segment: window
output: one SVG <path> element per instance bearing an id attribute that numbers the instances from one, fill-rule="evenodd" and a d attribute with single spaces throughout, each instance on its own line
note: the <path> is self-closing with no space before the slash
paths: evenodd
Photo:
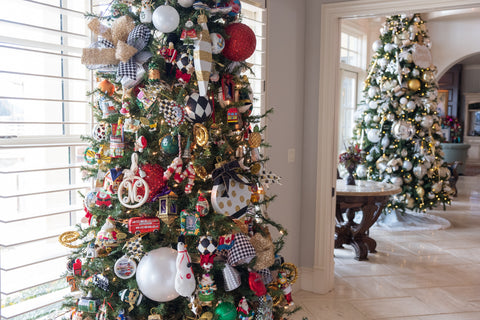
<path id="1" fill-rule="evenodd" d="M 339 154 L 350 141 L 353 135 L 354 119 L 354 114 L 361 95 L 361 86 L 366 74 L 365 70 L 366 62 L 366 33 L 361 20 L 355 21 L 349 20 L 342 21 L 340 45 L 340 74 L 341 78 L 340 97 L 340 106 L 338 132 L 338 142 L 337 149 Z"/>
<path id="2" fill-rule="evenodd" d="M 246 61 L 252 65 L 253 76 L 248 70 L 245 74 L 249 79 L 250 84 L 252 88 L 254 101 L 252 115 L 259 115 L 265 111 L 265 94 L 264 87 L 266 70 L 265 69 L 266 63 L 265 59 L 266 55 L 265 51 L 266 47 L 266 11 L 260 7 L 242 1 L 242 23 L 246 24 L 254 31 L 257 40 L 255 53 Z"/>
<path id="3" fill-rule="evenodd" d="M 85 92 L 92 89 L 89 73 L 80 63 L 81 50 L 90 43 L 83 13 L 91 10 L 89 0 L 12 0 L 3 2 L 0 14 L 0 131 L 0 182 L 0 263 L 1 319 L 17 319 L 38 318 L 55 309 L 69 290 L 65 279 L 58 279 L 65 272 L 66 260 L 69 250 L 58 244 L 58 235 L 77 223 L 83 215 L 82 199 L 77 192 L 89 189 L 89 185 L 82 181 L 80 169 L 86 144 L 79 137 L 91 130 L 92 116 Z"/>

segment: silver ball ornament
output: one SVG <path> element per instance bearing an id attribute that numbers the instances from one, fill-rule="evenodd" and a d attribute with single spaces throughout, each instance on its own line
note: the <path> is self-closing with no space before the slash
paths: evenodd
<path id="1" fill-rule="evenodd" d="M 422 164 L 421 164 L 412 169 L 415 176 L 419 179 L 421 179 L 426 175 L 427 171 L 426 167 Z"/>
<path id="2" fill-rule="evenodd" d="M 392 177 L 391 179 L 390 177 L 390 182 L 395 185 L 397 186 L 401 186 L 403 183 L 403 179 L 400 177 Z"/>
<path id="3" fill-rule="evenodd" d="M 359 178 L 365 178 L 367 175 L 367 167 L 365 165 L 361 164 L 359 165 L 358 165 L 356 169 L 356 173 Z"/>
<path id="4" fill-rule="evenodd" d="M 416 106 L 415 102 L 411 101 L 409 101 L 406 105 L 407 110 L 411 112 L 415 110 Z"/>
<path id="5" fill-rule="evenodd" d="M 382 41 L 380 40 L 376 40 L 372 45 L 372 47 L 373 51 L 377 52 L 378 51 L 383 47 Z"/>
<path id="6" fill-rule="evenodd" d="M 372 100 L 373 101 L 370 101 L 368 105 L 370 109 L 377 109 L 378 105 L 378 104 L 377 102 Z"/>
<path id="7" fill-rule="evenodd" d="M 369 129 L 367 132 L 367 137 L 370 142 L 375 143 L 379 142 L 381 138 L 380 134 L 380 130 L 378 129 Z"/>
<path id="8" fill-rule="evenodd" d="M 410 171 L 413 167 L 413 165 L 411 161 L 407 160 L 406 159 L 403 163 L 402 168 L 406 170 L 406 171 Z"/>

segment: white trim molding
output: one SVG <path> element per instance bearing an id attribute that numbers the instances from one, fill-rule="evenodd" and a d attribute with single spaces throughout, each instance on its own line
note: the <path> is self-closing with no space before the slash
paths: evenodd
<path id="1" fill-rule="evenodd" d="M 320 54 L 318 114 L 317 176 L 316 187 L 317 192 L 315 212 L 315 241 L 314 264 L 313 268 L 302 268 L 303 274 L 301 281 L 302 289 L 319 293 L 326 293 L 334 288 L 334 262 L 333 258 L 335 214 L 335 197 L 332 193 L 336 180 L 337 151 L 336 146 L 339 103 L 338 99 L 339 75 L 340 20 L 346 18 L 361 18 L 406 13 L 418 13 L 452 9 L 475 8 L 480 7 L 480 2 L 476 0 L 432 0 L 428 1 L 408 0 L 401 1 L 395 0 L 358 0 L 334 3 L 323 4 L 321 9 Z"/>

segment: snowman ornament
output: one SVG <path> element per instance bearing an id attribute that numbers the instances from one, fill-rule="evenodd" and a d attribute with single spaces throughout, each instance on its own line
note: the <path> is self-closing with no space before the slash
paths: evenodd
<path id="1" fill-rule="evenodd" d="M 191 265 L 192 265 L 191 259 L 186 249 L 185 244 L 184 236 L 180 236 L 178 241 L 177 250 L 178 253 L 176 261 L 176 266 L 177 268 L 175 280 L 175 290 L 182 296 L 186 297 L 190 297 L 194 292 L 196 287 L 196 283 L 195 279 Z"/>

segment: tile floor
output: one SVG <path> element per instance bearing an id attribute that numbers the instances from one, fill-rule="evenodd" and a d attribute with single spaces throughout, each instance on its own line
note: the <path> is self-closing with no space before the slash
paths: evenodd
<path id="1" fill-rule="evenodd" d="M 302 310 L 296 313 L 293 319 L 300 319 L 307 316 L 309 320 L 326 319 L 330 320 L 349 319 L 361 320 L 368 319 L 413 320 L 480 320 L 480 176 L 461 176 L 457 184 L 459 196 L 453 200 L 447 211 L 439 210 L 428 212 L 448 219 L 451 223 L 451 227 L 445 230 L 427 231 L 388 231 L 377 228 L 371 229 L 370 234 L 377 242 L 377 253 L 368 255 L 369 261 L 357 261 L 353 259 L 354 252 L 351 246 L 346 245 L 344 249 L 335 249 L 335 287 L 333 291 L 323 296 L 304 291 L 298 291 L 293 296 L 296 304 L 301 306 Z"/>

